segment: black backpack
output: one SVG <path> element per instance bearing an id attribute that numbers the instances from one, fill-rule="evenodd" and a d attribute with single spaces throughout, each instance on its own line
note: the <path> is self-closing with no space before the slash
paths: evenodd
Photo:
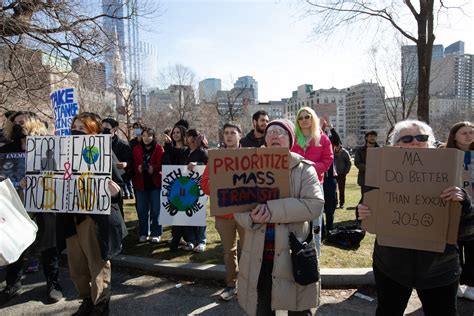
<path id="1" fill-rule="evenodd" d="M 330 232 L 325 242 L 327 244 L 331 244 L 338 247 L 345 249 L 359 249 L 361 240 L 365 237 L 365 231 L 358 225 L 350 225 L 348 226 L 340 226 Z"/>

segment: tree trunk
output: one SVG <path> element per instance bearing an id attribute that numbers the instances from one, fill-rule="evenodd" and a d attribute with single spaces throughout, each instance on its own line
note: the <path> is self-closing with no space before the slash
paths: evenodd
<path id="1" fill-rule="evenodd" d="M 417 113 L 418 119 L 424 121 L 429 124 L 429 110 L 430 88 L 430 80 L 431 64 L 433 45 L 435 37 L 433 33 L 433 6 L 434 0 L 420 0 L 420 12 L 417 18 L 418 30 L 417 55 L 418 57 L 418 106 Z"/>

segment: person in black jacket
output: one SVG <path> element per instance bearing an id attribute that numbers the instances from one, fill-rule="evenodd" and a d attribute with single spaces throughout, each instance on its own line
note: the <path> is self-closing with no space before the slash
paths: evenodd
<path id="1" fill-rule="evenodd" d="M 249 132 L 245 137 L 240 140 L 241 147 L 262 147 L 264 144 L 264 135 L 266 127 L 269 122 L 269 117 L 266 111 L 261 110 L 254 113 L 252 117 L 252 121 L 254 129 Z"/>
<path id="2" fill-rule="evenodd" d="M 336 192 L 337 188 L 337 184 L 336 177 L 337 175 L 334 158 L 331 165 L 329 168 L 324 174 L 323 190 L 325 203 L 324 202 L 324 206 L 325 222 L 323 217 L 322 226 L 322 237 L 325 238 L 333 228 L 334 219 L 334 215 L 337 205 L 337 197 Z M 327 118 L 321 116 L 320 120 L 321 124 L 321 128 L 328 136 L 331 142 L 332 147 L 338 146 L 341 142 L 340 137 L 332 125 Z"/>
<path id="3" fill-rule="evenodd" d="M 377 316 L 394 315 L 403 315 L 413 288 L 415 288 L 422 304 L 423 311 L 426 316 L 457 316 L 457 294 L 460 272 L 459 252 L 457 245 L 447 244 L 443 253 L 394 247 L 380 246 L 376 239 L 373 256 L 373 268 L 377 294 Z M 406 120 L 396 123 L 391 138 L 390 145 L 408 148 L 434 148 L 434 138 L 432 130 L 427 124 L 416 120 Z M 472 215 L 472 203 L 468 194 L 459 187 L 448 187 L 439 196 L 446 201 L 456 201 L 461 203 L 462 209 L 460 225 L 464 223 L 468 217 Z M 359 204 L 359 219 L 363 220 L 369 217 L 371 213 L 367 206 Z"/>
<path id="4" fill-rule="evenodd" d="M 129 198 L 133 199 L 134 197 L 133 189 L 129 188 L 126 184 L 131 181 L 133 158 L 132 151 L 130 145 L 125 141 L 118 137 L 117 133 L 119 124 L 115 119 L 111 118 L 107 118 L 102 121 L 102 134 L 112 134 L 112 150 L 118 161 L 115 165 L 121 175 L 123 181 L 123 185 L 121 187 L 123 195 L 123 198 L 127 199 Z"/>
<path id="5" fill-rule="evenodd" d="M 201 134 L 195 129 L 189 129 L 186 133 L 186 141 L 188 145 L 188 148 L 185 153 L 186 158 L 185 162 L 188 166 L 188 169 L 191 170 L 197 165 L 205 165 L 208 163 L 208 159 L 207 146 L 205 141 L 205 137 Z M 196 252 L 203 252 L 206 247 L 206 226 L 189 226 L 187 230 L 187 235 L 188 243 L 185 249 L 188 250 L 193 250 Z"/>
<path id="6" fill-rule="evenodd" d="M 362 203 L 362 198 L 364 193 L 372 189 L 373 188 L 365 186 L 365 174 L 366 162 L 367 148 L 378 147 L 377 140 L 377 131 L 370 131 L 365 134 L 365 145 L 360 147 L 356 148 L 355 152 L 354 163 L 358 170 L 358 175 L 357 182 L 360 187 L 361 191 L 361 198 L 358 204 Z M 358 209 L 356 206 L 356 218 L 359 217 L 358 213 Z"/>

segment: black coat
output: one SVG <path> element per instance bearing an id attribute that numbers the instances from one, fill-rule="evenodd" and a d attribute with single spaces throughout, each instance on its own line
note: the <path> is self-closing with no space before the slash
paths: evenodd
<path id="1" fill-rule="evenodd" d="M 262 146 L 265 142 L 265 138 L 264 137 L 260 138 L 256 138 L 254 134 L 254 130 L 251 130 L 245 137 L 240 140 L 240 143 L 241 147 L 253 147 L 257 148 Z"/>
<path id="2" fill-rule="evenodd" d="M 127 162 L 127 167 L 124 172 L 121 176 L 124 182 L 132 178 L 133 163 L 133 157 L 131 148 L 128 142 L 119 138 L 116 134 L 112 138 L 112 150 L 117 158 L 118 162 Z"/>
<path id="3" fill-rule="evenodd" d="M 207 150 L 199 147 L 193 151 L 191 152 L 189 148 L 186 149 L 185 154 L 185 163 L 186 165 L 190 163 L 191 162 L 197 162 L 198 165 L 206 165 L 208 162 L 208 155 Z"/>
<path id="4" fill-rule="evenodd" d="M 427 289 L 445 286 L 456 282 L 459 278 L 461 271 L 459 260 L 459 251 L 457 245 L 447 244 L 444 253 L 400 248 L 395 247 L 381 246 L 376 241 L 373 256 L 373 265 L 391 279 L 407 287 L 421 289 Z M 472 216 L 472 205 L 470 197 L 466 194 L 466 197 L 462 203 L 461 225 L 461 227 L 468 217 Z"/>
<path id="5" fill-rule="evenodd" d="M 186 155 L 186 151 L 189 147 L 184 147 L 178 148 L 174 146 L 169 142 L 165 142 L 164 147 L 164 149 L 165 153 L 163 158 L 162 165 L 185 165 L 187 156 Z"/>

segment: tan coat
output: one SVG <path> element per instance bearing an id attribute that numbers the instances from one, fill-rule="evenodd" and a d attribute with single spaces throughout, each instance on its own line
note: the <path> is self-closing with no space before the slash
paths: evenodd
<path id="1" fill-rule="evenodd" d="M 273 269 L 272 296 L 271 306 L 273 310 L 284 310 L 299 311 L 317 307 L 319 294 L 317 282 L 303 287 L 294 281 L 292 271 L 292 266 L 289 245 L 289 233 L 294 232 L 299 240 L 305 240 L 309 232 L 309 222 L 321 214 L 324 203 L 323 195 L 317 175 L 312 163 L 304 160 L 300 155 L 291 153 L 290 162 L 290 197 L 281 199 L 268 201 L 267 204 L 272 215 L 271 222 L 275 224 L 275 253 Z M 239 264 L 238 285 L 238 302 L 249 315 L 256 315 L 257 299 L 257 288 L 262 260 L 266 226 L 261 224 L 254 224 L 250 217 L 250 212 L 233 214 L 236 220 L 245 230 L 245 240 Z"/>

